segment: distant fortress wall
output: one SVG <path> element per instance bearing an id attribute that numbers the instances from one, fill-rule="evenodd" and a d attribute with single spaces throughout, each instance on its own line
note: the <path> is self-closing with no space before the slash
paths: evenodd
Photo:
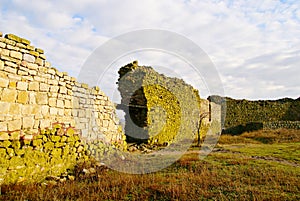
<path id="1" fill-rule="evenodd" d="M 119 123 L 115 113 L 115 106 L 103 92 L 97 87 L 91 88 L 86 84 L 77 82 L 75 78 L 69 76 L 64 72 L 60 72 L 56 69 L 47 61 L 43 50 L 32 46 L 28 40 L 19 37 L 12 34 L 8 34 L 3 37 L 0 31 L 0 131 L 4 136 L 19 133 L 20 137 L 27 135 L 37 135 L 40 129 L 51 127 L 53 123 L 62 123 L 69 127 L 75 127 L 83 139 L 87 139 L 100 137 L 109 142 L 117 142 L 122 141 L 122 132 L 120 132 Z"/>
<path id="2" fill-rule="evenodd" d="M 243 132 L 248 131 L 263 129 L 276 129 L 280 128 L 293 129 L 300 129 L 300 98 L 297 99 L 285 98 L 277 100 L 263 100 L 251 101 L 243 99 L 244 100 L 238 100 L 226 97 L 227 98 L 223 98 L 219 96 L 210 96 L 209 99 L 211 103 L 215 103 L 219 104 L 225 101 L 226 108 L 222 107 L 222 114 L 225 121 L 224 122 L 223 133 L 238 134 Z"/>

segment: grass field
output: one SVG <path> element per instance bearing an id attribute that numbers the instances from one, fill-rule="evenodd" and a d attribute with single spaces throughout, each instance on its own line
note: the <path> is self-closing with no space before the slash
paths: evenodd
<path id="1" fill-rule="evenodd" d="M 7 186 L 2 186 L 0 200 L 300 200 L 300 130 L 277 130 L 273 131 L 257 131 L 243 134 L 238 136 L 222 135 L 217 146 L 212 153 L 207 156 L 204 160 L 200 160 L 197 151 L 200 148 L 193 147 L 179 160 L 169 167 L 159 172 L 141 175 L 134 175 L 117 172 L 106 168 L 102 166 L 97 167 L 94 173 L 87 175 L 82 174 L 82 169 L 87 168 L 94 167 L 93 164 L 83 164 L 77 167 L 74 181 L 67 181 L 55 184 L 35 184 L 23 186 L 19 184 Z"/>

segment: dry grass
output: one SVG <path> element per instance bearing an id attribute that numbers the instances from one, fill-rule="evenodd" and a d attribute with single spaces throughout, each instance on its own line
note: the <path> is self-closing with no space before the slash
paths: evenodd
<path id="1" fill-rule="evenodd" d="M 231 135 L 227 134 L 225 135 L 221 135 L 220 139 L 219 139 L 218 143 L 223 144 L 228 144 L 249 143 L 255 144 L 260 143 L 265 143 L 270 144 L 274 143 L 295 142 L 300 142 L 300 130 L 284 129 L 279 129 L 277 130 L 260 130 L 251 132 L 247 132 L 243 133 L 240 135 Z"/>
<path id="2" fill-rule="evenodd" d="M 82 169 L 91 166 L 84 163 L 75 170 L 76 180 L 52 185 L 33 184 L 25 186 L 19 185 L 2 186 L 2 193 L 0 200 L 300 200 L 300 161 L 296 160 L 292 160 L 293 164 L 282 162 L 286 160 L 284 154 L 275 154 L 280 150 L 290 152 L 297 145 L 299 145 L 299 131 L 292 131 L 282 130 L 269 133 L 262 131 L 242 134 L 238 139 L 234 136 L 221 136 L 221 151 L 217 151 L 212 153 L 203 160 L 199 160 L 198 154 L 193 151 L 186 154 L 178 161 L 169 167 L 159 172 L 141 175 L 132 175 L 118 172 L 102 167 L 97 168 L 96 173 L 86 176 L 82 174 Z M 263 158 L 256 158 L 266 153 L 281 160 L 267 160 Z M 269 139 L 268 134 L 276 136 L 270 141 L 260 141 L 261 137 Z M 255 144 L 249 144 L 249 147 L 258 145 L 267 147 L 253 148 L 248 148 L 246 143 L 255 142 Z M 269 152 L 262 152 L 261 148 L 265 149 L 270 148 Z M 297 159 L 299 156 L 295 154 L 292 156 Z M 274 148 L 269 147 L 271 142 Z M 231 145 L 233 142 L 239 146 Z M 224 144 L 226 140 L 230 144 Z"/>

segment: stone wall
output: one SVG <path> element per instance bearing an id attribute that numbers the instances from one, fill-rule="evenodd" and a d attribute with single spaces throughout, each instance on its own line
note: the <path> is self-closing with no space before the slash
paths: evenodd
<path id="1" fill-rule="evenodd" d="M 157 73 L 153 68 L 144 66 L 138 66 L 137 62 L 133 62 L 120 68 L 119 73 L 119 89 L 122 98 L 121 102 L 121 106 L 126 113 L 125 118 L 126 123 L 125 128 L 125 133 L 128 139 L 134 141 L 143 141 L 152 144 L 164 144 L 169 143 L 187 138 L 194 138 L 198 129 L 200 110 L 200 98 L 197 90 L 180 79 L 167 77 L 162 74 Z"/>
<path id="2" fill-rule="evenodd" d="M 0 133 L 6 132 L 10 135 L 13 132 L 20 132 L 20 136 L 27 134 L 37 134 L 40 129 L 51 127 L 51 123 L 63 123 L 80 130 L 82 137 L 86 139 L 100 137 L 110 142 L 121 141 L 122 135 L 119 128 L 119 124 L 115 114 L 115 106 L 103 92 L 97 87 L 91 88 L 83 83 L 78 83 L 74 77 L 70 77 L 67 73 L 58 71 L 47 61 L 43 50 L 32 46 L 29 41 L 11 34 L 8 34 L 0 38 Z"/>
<path id="3" fill-rule="evenodd" d="M 251 101 L 243 99 L 244 100 L 238 100 L 226 97 L 227 98 L 223 98 L 219 96 L 212 96 L 208 98 L 212 102 L 219 104 L 226 100 L 226 108 L 222 108 L 223 115 L 225 119 L 225 123 L 223 133 L 239 134 L 243 132 L 248 131 L 271 128 L 273 129 L 280 128 L 299 128 L 299 124 L 300 118 L 300 98 L 296 99 L 287 98 L 276 100 L 265 100 Z"/>
<path id="4" fill-rule="evenodd" d="M 103 148 L 113 146 L 123 146 L 125 141 L 122 130 L 115 113 L 115 106 L 103 92 L 97 87 L 90 88 L 87 84 L 77 82 L 75 78 L 64 72 L 60 72 L 47 61 L 43 50 L 32 46 L 29 41 L 9 33 L 3 37 L 0 31 L 0 183 L 31 182 L 38 182 L 50 175 L 57 176 L 71 168 L 80 160 L 85 160 L 89 155 L 99 156 L 99 146 Z"/>
<path id="5" fill-rule="evenodd" d="M 276 121 L 272 122 L 263 122 L 263 129 L 277 129 L 281 128 L 290 129 L 298 129 L 299 131 L 300 127 L 300 121 Z"/>

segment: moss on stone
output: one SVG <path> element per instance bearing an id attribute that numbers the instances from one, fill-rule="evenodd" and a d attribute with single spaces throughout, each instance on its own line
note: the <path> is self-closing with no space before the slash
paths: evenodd
<path id="1" fill-rule="evenodd" d="M 18 140 L 13 140 L 11 143 L 12 148 L 16 149 L 20 149 L 21 147 L 21 142 Z"/>
<path id="2" fill-rule="evenodd" d="M 4 148 L 8 148 L 11 144 L 12 143 L 8 140 L 3 140 L 5 141 L 0 141 L 0 148 L 3 147 Z"/>
<path id="3" fill-rule="evenodd" d="M 200 99 L 198 91 L 180 79 L 174 78 L 170 78 L 156 72 L 153 68 L 144 66 L 138 66 L 136 61 L 120 68 L 119 73 L 118 87 L 122 98 L 120 108 L 124 109 L 125 113 L 125 133 L 128 141 L 146 141 L 151 144 L 163 144 L 186 139 L 193 139 L 197 131 L 197 126 L 200 110 Z"/>
<path id="4" fill-rule="evenodd" d="M 16 132 L 12 132 L 10 135 L 10 139 L 13 140 L 19 140 L 20 138 L 20 131 L 14 131 Z"/>
<path id="5" fill-rule="evenodd" d="M 8 156 L 12 157 L 15 156 L 15 153 L 13 148 L 8 148 L 6 149 Z"/>
<path id="6" fill-rule="evenodd" d="M 43 142 L 43 140 L 41 139 L 37 139 L 32 141 L 32 145 L 35 147 L 38 147 L 42 146 Z"/>
<path id="7" fill-rule="evenodd" d="M 75 132 L 74 128 L 70 127 L 71 128 L 68 128 L 66 132 L 66 136 L 72 136 L 76 133 Z"/>
<path id="8" fill-rule="evenodd" d="M 55 142 L 60 142 L 61 138 L 61 136 L 51 135 L 53 136 L 50 136 L 51 141 L 57 143 Z"/>
<path id="9" fill-rule="evenodd" d="M 300 98 L 296 99 L 285 98 L 277 100 L 261 100 L 253 101 L 242 99 L 244 100 L 238 100 L 226 97 L 225 98 L 218 96 L 210 96 L 208 99 L 213 102 L 221 105 L 224 100 L 226 101 L 226 109 L 224 106 L 222 109 L 222 116 L 225 117 L 224 133 L 239 134 L 248 131 L 262 129 L 264 122 L 292 121 L 300 121 Z"/>

